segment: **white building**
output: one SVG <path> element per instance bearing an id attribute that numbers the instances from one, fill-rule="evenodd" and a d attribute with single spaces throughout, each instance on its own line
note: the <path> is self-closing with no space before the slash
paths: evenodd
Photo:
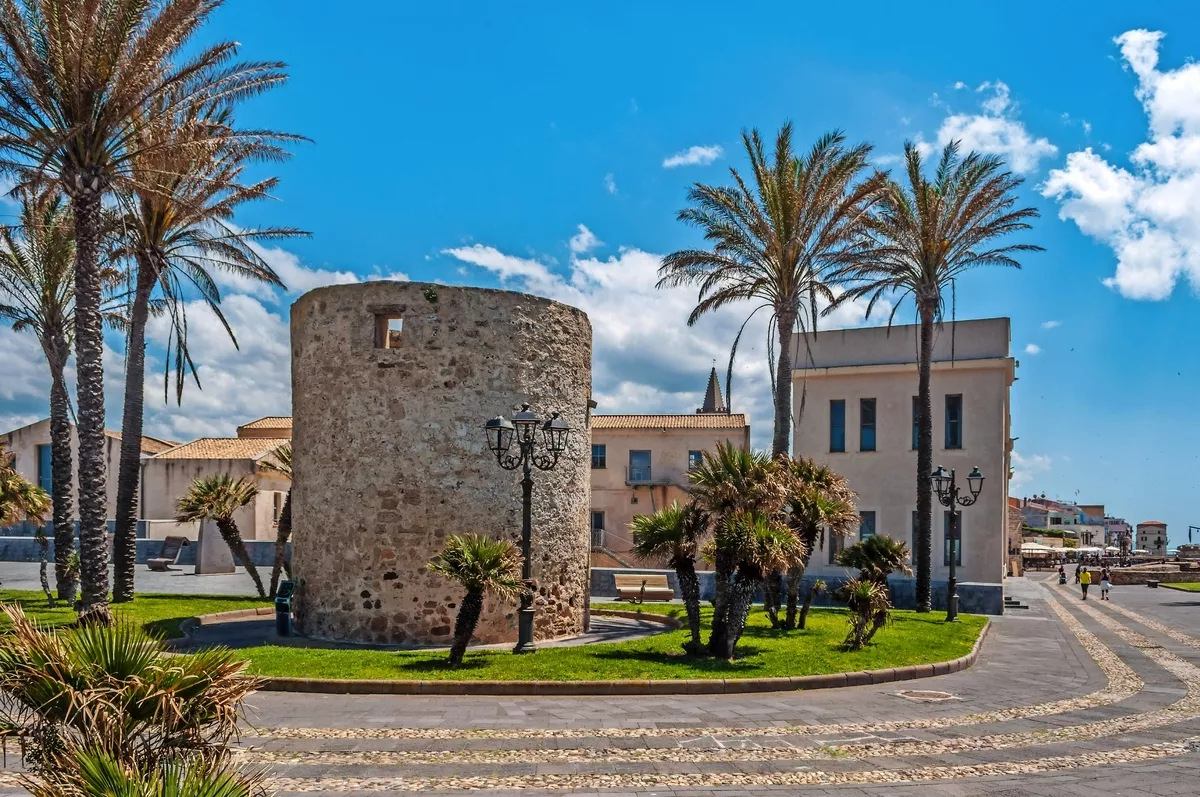
<path id="1" fill-rule="evenodd" d="M 916 421 L 918 326 L 902 326 L 826 331 L 798 343 L 794 352 L 793 399 L 797 421 L 794 430 L 794 455 L 814 458 L 846 476 L 857 495 L 858 508 L 863 519 L 860 534 L 883 533 L 913 546 L 917 481 Z M 956 470 L 959 484 L 966 491 L 966 474 L 976 465 L 986 477 L 978 502 L 961 512 L 961 542 L 956 555 L 961 610 L 1000 613 L 1005 570 L 1010 433 L 1010 388 L 1015 379 L 1016 362 L 1009 354 L 1009 319 L 1003 318 L 948 323 L 936 328 L 931 380 L 934 421 L 934 465 Z M 943 605 L 949 570 L 949 513 L 934 497 L 932 576 L 934 605 Z M 832 563 L 843 539 L 827 537 L 821 549 L 814 551 L 808 575 L 827 578 L 848 575 L 845 569 Z M 892 579 L 893 595 L 898 605 L 912 605 L 913 580 Z"/>

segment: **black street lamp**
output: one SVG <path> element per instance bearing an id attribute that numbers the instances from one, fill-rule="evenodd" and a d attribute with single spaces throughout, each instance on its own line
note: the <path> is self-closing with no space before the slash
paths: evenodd
<path id="1" fill-rule="evenodd" d="M 526 402 L 510 421 L 501 416 L 489 420 L 484 426 L 489 448 L 502 468 L 511 471 L 523 467 L 522 530 L 522 576 L 523 586 L 518 624 L 519 638 L 513 653 L 518 654 L 534 652 L 534 612 L 533 603 L 536 587 L 532 574 L 531 531 L 532 467 L 545 471 L 553 470 L 565 449 L 570 428 L 557 411 L 543 422 Z M 540 425 L 542 433 L 541 447 L 545 450 L 539 453 L 534 451 L 539 445 L 536 432 Z M 518 446 L 518 454 L 508 453 L 515 440 Z"/>
<path id="2" fill-rule="evenodd" d="M 947 587 L 947 622 L 955 622 L 958 618 L 958 602 L 956 574 L 956 543 L 960 533 L 957 506 L 967 507 L 975 503 L 981 493 L 984 477 L 976 466 L 967 476 L 969 495 L 961 495 L 957 485 L 955 469 L 951 469 L 948 474 L 940 465 L 931 476 L 933 487 L 940 503 L 950 509 L 949 546 L 949 575 Z"/>

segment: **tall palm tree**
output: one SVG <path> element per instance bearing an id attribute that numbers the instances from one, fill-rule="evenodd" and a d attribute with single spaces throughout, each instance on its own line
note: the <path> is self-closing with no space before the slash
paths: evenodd
<path id="1" fill-rule="evenodd" d="M 429 570 L 461 584 L 467 590 L 457 614 L 449 660 L 450 665 L 460 665 L 475 629 L 482 610 L 485 593 L 490 593 L 508 602 L 519 596 L 524 588 L 520 575 L 521 567 L 520 551 L 510 542 L 491 538 L 480 534 L 451 535 L 444 550 L 427 565 Z"/>
<path id="2" fill-rule="evenodd" d="M 715 534 L 706 551 L 714 566 L 714 606 L 712 626 L 708 647 L 711 655 L 728 656 L 727 636 L 732 582 L 744 547 L 739 547 L 745 536 L 732 533 L 744 531 L 739 525 L 731 525 L 733 519 L 747 514 L 772 519 L 783 512 L 788 491 L 788 481 L 776 462 L 763 453 L 748 451 L 727 442 L 717 444 L 715 452 L 705 452 L 699 467 L 689 472 L 689 488 L 694 502 L 708 515 L 715 530 L 725 529 L 725 535 Z"/>
<path id="3" fill-rule="evenodd" d="M 868 297 L 867 316 L 881 298 L 897 296 L 888 324 L 907 296 L 915 301 L 920 327 L 918 363 L 918 420 L 916 568 L 916 601 L 918 612 L 931 610 L 933 428 L 930 383 L 934 324 L 944 318 L 946 292 L 967 270 L 984 266 L 1020 267 L 1017 254 L 1044 250 L 1033 244 L 999 244 L 996 239 L 1031 229 L 1030 221 L 1040 215 L 1034 207 L 1017 207 L 1016 190 L 1024 181 L 1006 170 L 1002 158 L 972 152 L 960 158 L 958 141 L 946 145 L 932 178 L 928 178 L 919 148 L 909 141 L 905 145 L 906 186 L 890 180 L 870 220 L 866 251 L 854 262 L 844 264 L 830 278 L 849 285 L 839 302 Z"/>
<path id="4" fill-rule="evenodd" d="M 633 552 L 640 559 L 656 563 L 664 562 L 675 571 L 688 619 L 691 640 L 684 648 L 689 653 L 698 654 L 703 652 L 700 623 L 700 588 L 695 566 L 701 543 L 708 533 L 708 522 L 704 512 L 695 504 L 680 505 L 676 503 L 648 515 L 636 515 L 631 524 Z"/>
<path id="5" fill-rule="evenodd" d="M 286 561 L 286 549 L 291 533 L 291 504 L 292 488 L 289 486 L 278 520 L 273 563 L 270 581 L 269 595 L 274 596 L 277 592 L 281 573 L 286 570 L 290 579 L 290 570 Z M 280 445 L 272 452 L 272 460 L 264 460 L 259 463 L 259 470 L 281 476 L 291 482 L 293 478 L 292 461 L 292 447 L 290 442 Z"/>
<path id="6" fill-rule="evenodd" d="M 259 92 L 284 79 L 280 64 L 231 62 L 238 46 L 230 41 L 190 51 L 190 38 L 221 4 L 221 0 L 108 0 L 0 0 L 0 170 L 15 173 L 20 181 L 57 183 L 69 199 L 75 225 L 75 345 L 77 376 L 78 480 L 83 621 L 109 623 L 106 522 L 100 254 L 102 201 L 115 187 L 131 182 L 130 163 L 139 150 L 134 125 L 173 125 L 186 107 L 203 107 Z M 160 117 L 146 117 L 154 98 L 164 95 L 176 97 Z"/>
<path id="7" fill-rule="evenodd" d="M 249 555 L 233 516 L 236 511 L 252 502 L 258 494 L 258 488 L 244 478 L 235 479 L 224 474 L 197 479 L 186 494 L 178 498 L 176 521 L 185 522 L 209 519 L 215 521 L 219 532 L 237 561 L 243 566 L 254 582 L 260 597 L 267 597 L 255 565 Z"/>
<path id="8" fill-rule="evenodd" d="M 845 536 L 857 529 L 861 521 L 856 509 L 855 494 L 850 488 L 847 479 L 827 466 L 808 458 L 798 457 L 788 461 L 791 477 L 788 501 L 789 525 L 797 532 L 804 547 L 802 555 L 787 571 L 787 607 L 783 628 L 790 630 L 797 627 L 797 610 L 802 579 L 814 551 L 825 534 Z"/>
<path id="9" fill-rule="evenodd" d="M 122 198 L 125 206 L 119 252 L 132 262 L 133 288 L 126 351 L 125 390 L 116 501 L 113 601 L 122 602 L 133 599 L 136 555 L 137 498 L 140 475 L 140 443 L 143 425 L 145 361 L 144 336 L 154 290 L 159 289 L 171 322 L 168 352 L 175 351 L 176 400 L 180 400 L 188 369 L 199 382 L 187 349 L 186 294 L 189 285 L 217 316 L 236 347 L 238 342 L 220 309 L 220 292 L 210 272 L 221 270 L 249 280 L 283 287 L 282 281 L 251 243 L 306 234 L 290 228 L 240 228 L 231 223 L 236 210 L 247 202 L 267 198 L 278 182 L 277 177 L 249 183 L 244 179 L 246 166 L 264 160 L 279 161 L 289 154 L 278 145 L 292 137 L 260 130 L 252 139 L 234 135 L 230 108 L 225 104 L 214 108 L 187 108 L 177 123 L 167 126 L 138 125 L 139 153 L 131 159 L 132 184 Z M 154 106 L 173 103 L 173 95 L 154 98 Z M 165 116 L 157 111 L 149 117 Z"/>
<path id="10" fill-rule="evenodd" d="M 840 131 L 822 136 L 805 156 L 796 156 L 792 144 L 792 127 L 790 121 L 779 130 L 772 162 L 757 129 L 742 136 L 752 172 L 749 184 L 736 169 L 730 169 L 734 187 L 718 187 L 696 183 L 688 192 L 689 207 L 680 211 L 677 219 L 701 229 L 713 248 L 680 250 L 666 256 L 660 269 L 658 288 L 699 285 L 699 300 L 687 323 L 692 326 L 706 313 L 745 299 L 759 303 L 753 312 L 766 307 L 771 311 L 779 348 L 777 366 L 773 376 L 775 418 L 772 457 L 788 453 L 792 418 L 792 343 L 794 330 L 816 332 L 818 302 L 831 302 L 834 296 L 824 281 L 829 268 L 854 260 L 867 212 L 884 186 L 884 177 L 876 172 L 861 180 L 871 148 L 864 144 L 848 148 Z"/>

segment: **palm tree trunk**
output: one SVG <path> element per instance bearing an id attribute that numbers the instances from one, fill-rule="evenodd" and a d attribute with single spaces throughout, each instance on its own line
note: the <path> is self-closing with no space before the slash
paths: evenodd
<path id="1" fill-rule="evenodd" d="M 784 630 L 794 630 L 797 626 L 797 608 L 799 600 L 799 592 L 806 566 L 798 565 L 789 569 L 787 574 L 786 597 L 787 602 L 785 619 L 783 625 Z M 802 621 L 800 627 L 803 627 Z"/>
<path id="2" fill-rule="evenodd" d="M 270 582 L 270 596 L 276 595 L 281 573 L 285 565 L 286 547 L 290 537 L 291 529 L 291 490 L 289 489 L 285 497 L 285 501 L 280 513 L 275 544 L 274 559 Z"/>
<path id="3" fill-rule="evenodd" d="M 792 360 L 791 347 L 796 316 L 792 313 L 781 313 L 777 315 L 778 336 L 780 348 L 778 356 L 774 402 L 775 419 L 772 446 L 772 457 L 790 454 L 790 436 L 792 420 Z"/>
<path id="4" fill-rule="evenodd" d="M 761 577 L 755 577 L 751 575 L 742 573 L 740 569 L 730 589 L 728 616 L 725 642 L 724 659 L 733 660 L 738 642 L 744 630 L 754 595 L 762 581 Z"/>
<path id="5" fill-rule="evenodd" d="M 782 627 L 779 619 L 780 599 L 780 581 L 782 573 L 773 571 L 766 574 L 763 584 L 764 594 L 764 608 L 774 630 Z"/>
<path id="6" fill-rule="evenodd" d="M 687 559 L 675 562 L 675 570 L 680 587 L 681 596 L 685 605 L 691 639 L 684 647 L 689 654 L 700 654 L 704 649 L 701 637 L 700 599 L 699 580 L 695 570 L 695 564 L 693 560 Z"/>
<path id="7" fill-rule="evenodd" d="M 266 598 L 267 596 L 256 568 L 249 556 L 236 523 L 230 518 L 223 519 L 217 518 L 216 522 L 221 535 L 237 561 L 242 565 L 254 581 L 259 597 Z"/>
<path id="8" fill-rule="evenodd" d="M 119 603 L 133 600 L 135 584 L 137 500 L 141 471 L 141 442 L 143 426 L 145 353 L 145 328 L 148 316 L 150 298 L 155 282 L 154 266 L 142 255 L 137 256 L 137 275 L 135 293 L 130 313 L 126 357 L 125 388 L 116 502 L 116 520 L 114 540 L 114 568 L 113 601 Z"/>
<path id="9" fill-rule="evenodd" d="M 801 630 L 806 629 L 806 620 L 817 592 L 816 588 L 810 588 L 806 596 L 800 612 L 797 627 Z"/>
<path id="10" fill-rule="evenodd" d="M 52 380 L 50 402 L 52 501 L 56 591 L 58 598 L 70 606 L 74 605 L 78 585 L 71 559 L 75 549 L 75 532 L 71 498 L 72 468 L 71 435 L 69 416 L 69 397 L 62 369 L 69 353 L 69 345 L 63 340 L 60 345 L 47 347 L 55 350 L 51 360 Z"/>
<path id="11" fill-rule="evenodd" d="M 713 615 L 708 648 L 711 655 L 720 656 L 725 655 L 726 645 L 726 631 L 729 605 L 730 583 L 734 563 L 727 560 L 728 556 L 718 552 L 714 565 L 714 584 Z"/>
<path id="12" fill-rule="evenodd" d="M 461 664 L 466 651 L 480 616 L 483 604 L 483 591 L 472 590 L 467 592 L 462 601 L 455 622 L 454 637 L 450 652 L 449 663 L 456 666 Z"/>
<path id="13" fill-rule="evenodd" d="M 48 552 L 49 542 L 44 532 L 44 528 L 39 527 L 36 533 L 35 537 L 39 550 L 39 569 L 40 585 L 47 599 L 49 608 L 54 609 L 56 604 L 54 593 L 50 587 L 48 576 Z"/>
<path id="14" fill-rule="evenodd" d="M 915 547 L 916 563 L 915 603 L 917 612 L 931 612 L 932 524 L 932 491 L 931 474 L 933 470 L 933 440 L 931 394 L 931 365 L 933 342 L 933 320 L 936 309 L 936 298 L 932 301 L 923 297 L 919 305 L 920 323 L 919 379 L 918 392 L 917 523 Z"/>
<path id="15" fill-rule="evenodd" d="M 98 257 L 101 207 L 100 179 L 97 174 L 76 174 L 71 197 L 76 237 L 75 296 L 75 342 L 77 375 L 78 445 L 78 496 L 80 525 L 81 579 L 83 608 L 80 621 L 107 625 L 112 621 L 108 606 L 109 588 L 107 532 L 103 362 L 103 333 L 100 307 L 101 289 Z"/>

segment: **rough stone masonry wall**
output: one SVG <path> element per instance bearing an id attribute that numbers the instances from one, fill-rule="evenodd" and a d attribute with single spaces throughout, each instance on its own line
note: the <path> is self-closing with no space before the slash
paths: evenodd
<path id="1" fill-rule="evenodd" d="M 587 403 L 591 392 L 591 326 L 584 312 L 560 303 L 514 292 L 402 282 L 380 282 L 319 288 L 304 295 L 291 307 L 294 459 L 293 528 L 296 627 L 301 633 L 320 638 L 394 644 L 449 643 L 462 588 L 424 569 L 452 533 L 478 532 L 520 543 L 520 472 L 502 470 L 486 445 L 483 423 L 528 401 L 540 415 L 558 409 L 572 428 L 570 448 L 553 471 L 534 473 L 533 524 L 534 575 L 538 583 L 536 637 L 541 639 L 581 632 L 587 597 L 589 556 L 590 450 Z M 516 641 L 516 606 L 488 597 L 475 637 L 482 643 Z M 387 334 L 387 316 L 403 318 L 399 337 Z M 377 340 L 397 342 L 395 348 L 378 348 Z"/>

